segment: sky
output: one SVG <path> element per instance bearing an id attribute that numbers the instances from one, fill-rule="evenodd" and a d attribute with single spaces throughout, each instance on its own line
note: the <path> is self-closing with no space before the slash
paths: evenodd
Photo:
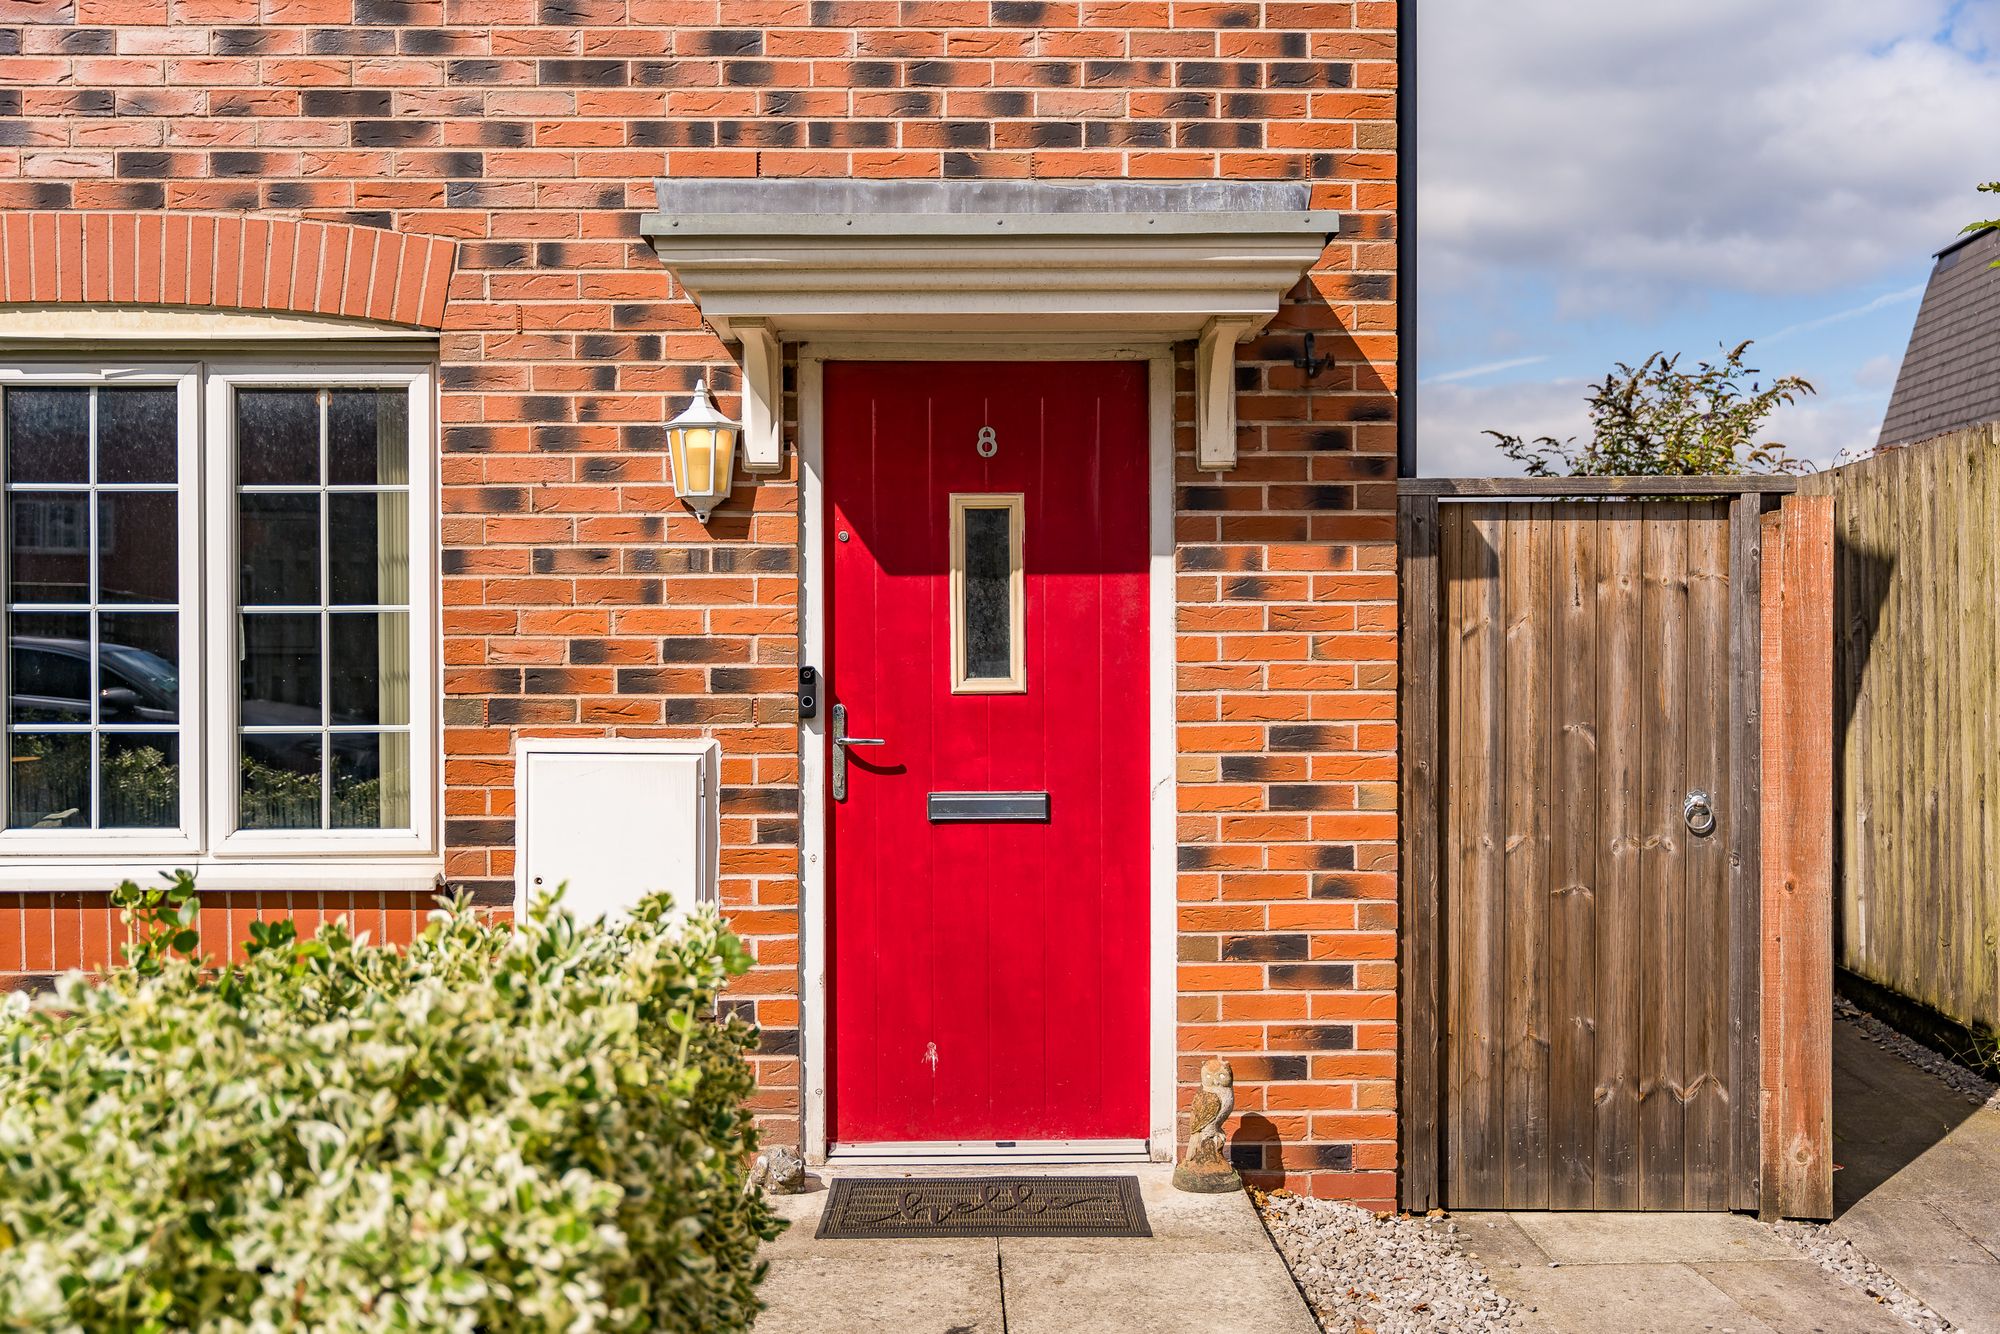
<path id="1" fill-rule="evenodd" d="M 1819 466 L 1872 448 L 1933 259 L 1967 221 L 2000 215 L 2000 200 L 1974 188 L 2000 176 L 2000 0 L 1508 0 L 1432 0 L 1418 7 L 1419 472 L 1432 476 L 1519 472 L 1480 431 L 1586 436 L 1585 393 L 1617 362 L 1637 363 L 1656 350 L 1718 360 L 1723 346 L 1754 338 L 1748 363 L 1770 374 L 1802 374 L 1818 393 L 1775 414 L 1764 434 Z"/>

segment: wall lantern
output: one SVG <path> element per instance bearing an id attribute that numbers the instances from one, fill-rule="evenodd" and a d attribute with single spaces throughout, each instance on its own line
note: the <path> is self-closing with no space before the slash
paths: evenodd
<path id="1" fill-rule="evenodd" d="M 714 508 L 727 499 L 731 489 L 739 427 L 716 409 L 704 381 L 698 381 L 690 406 L 669 422 L 667 431 L 676 493 L 704 524 Z"/>

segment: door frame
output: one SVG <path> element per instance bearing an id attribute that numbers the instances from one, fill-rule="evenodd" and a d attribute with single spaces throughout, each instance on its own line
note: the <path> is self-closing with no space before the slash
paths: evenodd
<path id="1" fill-rule="evenodd" d="M 1174 348 L 1167 342 L 1072 341 L 1007 335 L 1005 341 L 838 338 L 803 342 L 797 357 L 801 664 L 825 667 L 828 621 L 825 580 L 824 367 L 828 361 L 1117 360 L 1144 362 L 1148 366 L 1149 924 L 1149 1047 L 1148 1135 L 1144 1141 L 1024 1142 L 1012 1148 L 946 1142 L 860 1146 L 856 1151 L 834 1151 L 841 1162 L 964 1163 L 983 1161 L 1172 1161 L 1175 1140 L 1177 791 L 1174 695 Z M 801 1082 L 805 1158 L 817 1166 L 829 1158 L 828 1069 L 830 1003 L 826 939 L 831 901 L 826 866 L 827 812 L 826 712 L 801 722 Z"/>

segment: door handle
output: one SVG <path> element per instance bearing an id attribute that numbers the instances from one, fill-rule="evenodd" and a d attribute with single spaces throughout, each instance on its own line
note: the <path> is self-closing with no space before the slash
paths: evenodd
<path id="1" fill-rule="evenodd" d="M 1683 811 L 1684 822 L 1691 833 L 1698 837 L 1705 837 L 1712 833 L 1716 826 L 1716 815 L 1710 794 L 1704 790 L 1695 789 L 1688 792 L 1684 798 Z"/>
<path id="2" fill-rule="evenodd" d="M 847 736 L 847 710 L 843 704 L 834 704 L 831 709 L 832 781 L 832 796 L 835 801 L 845 801 L 847 794 L 847 747 L 886 744 L 885 739 Z"/>

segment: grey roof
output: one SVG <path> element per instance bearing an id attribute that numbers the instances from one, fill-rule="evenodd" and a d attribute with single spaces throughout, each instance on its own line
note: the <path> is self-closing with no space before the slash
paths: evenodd
<path id="1" fill-rule="evenodd" d="M 2000 270 L 1991 266 L 2000 258 L 2000 229 L 1990 229 L 1967 238 L 1938 254 L 1902 364 L 1877 444 L 1884 446 L 1908 444 L 1969 426 L 2000 421 Z"/>

